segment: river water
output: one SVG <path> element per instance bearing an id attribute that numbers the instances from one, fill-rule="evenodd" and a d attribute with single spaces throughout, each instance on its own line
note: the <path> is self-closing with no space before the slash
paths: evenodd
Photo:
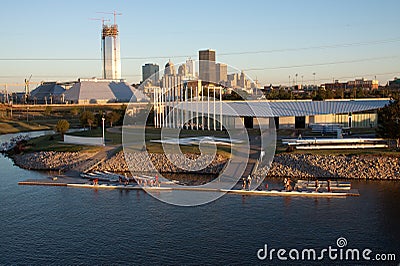
<path id="1" fill-rule="evenodd" d="M 235 195 L 226 195 L 214 202 L 198 207 L 176 207 L 161 202 L 141 191 L 118 191 L 78 189 L 63 187 L 18 186 L 18 181 L 34 178 L 43 178 L 44 174 L 17 168 L 8 157 L 0 156 L 0 264 L 140 264 L 270 264 L 288 264 L 275 258 L 262 261 L 257 258 L 257 251 L 267 244 L 268 248 L 299 249 L 310 248 L 321 249 L 330 246 L 337 247 L 336 240 L 340 237 L 347 239 L 347 248 L 371 249 L 374 253 L 395 253 L 397 258 L 386 265 L 397 265 L 400 260 L 400 182 L 353 181 L 353 187 L 358 188 L 361 196 L 344 198 L 246 197 Z M 323 263 L 354 264 L 354 261 L 334 261 L 324 258 Z M 309 264 L 313 261 L 288 261 L 292 263 Z M 361 266 L 371 262 L 360 261 Z"/>

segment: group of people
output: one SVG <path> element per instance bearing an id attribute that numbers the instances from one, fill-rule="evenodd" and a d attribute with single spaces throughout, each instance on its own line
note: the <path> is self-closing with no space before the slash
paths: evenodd
<path id="1" fill-rule="evenodd" d="M 137 180 L 138 184 L 144 186 L 156 187 L 160 187 L 161 183 L 159 182 L 159 178 L 157 174 L 154 179 L 143 179 L 141 178 Z"/>
<path id="2" fill-rule="evenodd" d="M 128 185 L 129 185 L 129 179 L 126 174 L 125 175 L 124 179 L 121 177 L 117 178 L 119 179 L 119 183 L 122 184 L 123 182 L 125 186 Z"/>
<path id="3" fill-rule="evenodd" d="M 288 178 L 284 178 L 284 187 L 286 191 L 292 191 L 292 184 L 291 186 L 292 181 L 291 181 L 290 177 Z"/>
<path id="4" fill-rule="evenodd" d="M 243 177 L 242 179 L 243 181 L 242 190 L 248 190 L 250 191 L 251 189 L 251 185 L 252 179 L 250 174 L 247 178 Z"/>
<path id="5" fill-rule="evenodd" d="M 315 182 L 315 191 L 318 192 L 321 187 L 321 185 L 317 179 Z M 331 181 L 329 178 L 327 181 L 327 185 L 326 190 L 329 192 L 331 192 L 332 188 L 331 190 Z"/>

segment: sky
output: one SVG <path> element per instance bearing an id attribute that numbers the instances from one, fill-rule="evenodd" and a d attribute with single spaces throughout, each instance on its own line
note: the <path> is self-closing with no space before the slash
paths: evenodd
<path id="1" fill-rule="evenodd" d="M 317 84 L 334 80 L 344 81 L 357 78 L 378 79 L 383 86 L 387 81 L 400 76 L 400 15 L 400 0 L 317 0 L 227 1 L 190 1 L 176 0 L 172 1 L 94 0 L 34 0 L 2 0 L 0 20 L 0 92 L 4 87 L 4 83 L 21 83 L 32 74 L 32 81 L 68 81 L 86 77 L 101 77 L 101 22 L 89 19 L 105 17 L 112 20 L 114 16 L 100 13 L 117 11 L 123 14 L 117 18 L 120 34 L 122 65 L 122 76 L 130 83 L 141 82 L 141 66 L 146 63 L 158 63 L 161 69 L 170 58 L 175 64 L 182 63 L 188 56 L 197 59 L 199 49 L 215 49 L 217 60 L 244 71 L 248 76 L 262 84 L 289 85 L 289 75 L 292 83 L 297 73 L 297 83 L 313 84 L 315 77 Z M 9 86 L 9 90 L 21 90 L 18 86 Z"/>

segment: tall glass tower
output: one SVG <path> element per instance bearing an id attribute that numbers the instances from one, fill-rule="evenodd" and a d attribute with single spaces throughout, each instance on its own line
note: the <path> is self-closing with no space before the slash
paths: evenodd
<path id="1" fill-rule="evenodd" d="M 120 51 L 120 47 L 118 26 L 115 24 L 111 25 L 103 25 L 102 36 L 102 51 L 103 73 L 103 79 L 111 79 L 116 80 L 121 79 L 121 68 Z"/>

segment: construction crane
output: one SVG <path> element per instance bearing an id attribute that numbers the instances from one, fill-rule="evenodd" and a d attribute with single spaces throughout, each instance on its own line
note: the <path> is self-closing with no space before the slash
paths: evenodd
<path id="1" fill-rule="evenodd" d="M 4 87 L 4 88 L 3 92 L 4 96 L 2 100 L 3 103 L 10 103 L 9 96 L 8 88 L 11 87 L 23 87 L 25 88 L 25 100 L 27 100 L 27 96 L 26 95 L 29 95 L 29 85 L 32 84 L 42 84 L 42 82 L 32 82 L 30 81 L 32 76 L 32 74 L 29 79 L 25 79 L 25 82 L 23 83 L 4 83 L 0 84 L 0 87 Z"/>
<path id="2" fill-rule="evenodd" d="M 116 24 L 116 16 L 121 15 L 122 15 L 122 13 L 118 13 L 115 11 L 111 12 L 98 12 L 96 13 L 105 14 L 109 14 L 113 15 L 114 21 L 113 20 L 115 26 Z"/>
<path id="3" fill-rule="evenodd" d="M 102 21 L 102 25 L 103 27 L 105 23 L 103 22 L 110 21 L 110 19 L 104 19 L 104 17 L 100 18 L 89 18 L 89 20 L 95 20 Z"/>

